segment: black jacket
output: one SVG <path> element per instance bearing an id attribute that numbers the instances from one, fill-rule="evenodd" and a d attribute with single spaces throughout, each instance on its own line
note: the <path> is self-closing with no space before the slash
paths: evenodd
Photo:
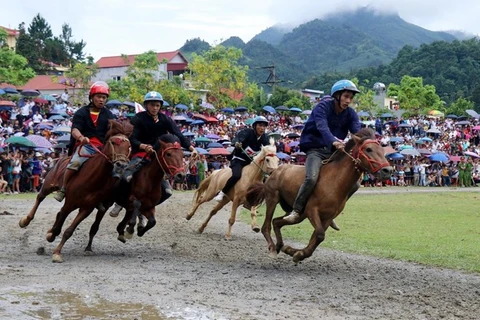
<path id="1" fill-rule="evenodd" d="M 237 142 L 242 142 L 242 148 L 245 149 L 249 147 L 253 150 L 257 152 L 261 150 L 261 146 L 269 145 L 269 140 L 265 134 L 257 138 L 257 136 L 254 129 L 250 128 L 246 128 L 238 132 L 237 136 L 233 140 L 233 146 Z M 249 163 L 251 162 L 250 158 L 241 150 L 237 148 L 235 148 L 232 154 L 233 157 L 237 157 L 242 159 Z"/>
<path id="2" fill-rule="evenodd" d="M 178 137 L 182 147 L 188 150 L 190 148 L 191 144 L 188 139 L 184 137 L 177 125 L 171 118 L 161 113 L 157 114 L 159 122 L 155 123 L 152 117 L 145 111 L 136 114 L 131 120 L 134 127 L 133 133 L 130 137 L 130 141 L 132 146 L 132 153 L 138 153 L 140 144 L 149 144 L 153 146 L 157 143 L 159 137 L 164 134 L 170 133 Z"/>

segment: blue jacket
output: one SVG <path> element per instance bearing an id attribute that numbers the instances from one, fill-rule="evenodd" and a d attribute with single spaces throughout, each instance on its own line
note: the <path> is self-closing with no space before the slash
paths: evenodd
<path id="1" fill-rule="evenodd" d="M 357 133 L 361 128 L 359 119 L 355 111 L 350 107 L 339 114 L 336 114 L 334 108 L 334 98 L 325 98 L 318 103 L 313 110 L 306 123 L 302 132 L 300 140 L 300 147 L 301 151 L 306 152 L 311 149 L 316 148 L 325 148 L 332 149 L 332 144 L 338 139 L 343 140 L 347 137 L 348 132 Z"/>

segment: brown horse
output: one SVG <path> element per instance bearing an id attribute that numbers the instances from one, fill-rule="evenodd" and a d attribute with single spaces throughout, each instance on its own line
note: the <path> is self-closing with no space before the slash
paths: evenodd
<path id="1" fill-rule="evenodd" d="M 137 230 L 137 235 L 141 237 L 150 229 L 154 227 L 156 223 L 155 216 L 155 207 L 162 199 L 162 184 L 165 174 L 171 177 L 177 182 L 183 181 L 185 177 L 185 169 L 183 165 L 184 154 L 179 141 L 178 137 L 170 134 L 165 134 L 160 137 L 156 146 L 154 146 L 155 152 L 152 161 L 140 169 L 133 177 L 131 183 L 125 186 L 125 182 L 116 195 L 115 201 L 127 210 L 124 218 L 116 228 L 119 234 L 118 239 L 123 242 L 133 234 L 133 227 L 137 217 L 145 217 L 147 221 L 146 225 L 139 224 Z M 127 236 L 125 236 L 125 229 L 128 223 L 130 223 Z"/>
<path id="2" fill-rule="evenodd" d="M 60 234 L 64 221 L 73 210 L 80 208 L 79 212 L 69 228 L 65 230 L 61 242 L 54 251 L 52 258 L 53 262 L 62 262 L 61 249 L 81 221 L 87 217 L 97 206 L 102 209 L 97 212 L 96 219 L 90 230 L 90 239 L 85 251 L 91 251 L 92 240 L 106 211 L 101 202 L 106 201 L 108 207 L 111 201 L 113 187 L 116 181 L 112 176 L 112 169 L 121 174 L 128 163 L 131 147 L 128 137 L 132 132 L 133 126 L 127 122 L 122 123 L 110 120 L 110 128 L 106 136 L 106 142 L 103 148 L 82 166 L 81 170 L 74 176 L 67 186 L 66 202 L 58 213 L 54 224 L 47 234 L 47 241 L 52 242 Z M 43 185 L 36 199 L 34 206 L 26 217 L 22 218 L 19 223 L 20 227 L 25 228 L 32 221 L 41 202 L 52 192 L 59 190 L 59 186 L 63 179 L 63 174 L 71 157 L 65 157 L 60 159 L 52 170 L 48 172 Z"/>
<path id="3" fill-rule="evenodd" d="M 210 212 L 207 218 L 198 230 L 199 234 L 203 232 L 211 218 L 222 208 L 228 203 L 232 201 L 231 215 L 229 219 L 229 224 L 227 232 L 225 236 L 226 239 L 231 239 L 231 230 L 236 218 L 236 212 L 238 207 L 243 204 L 247 205 L 245 197 L 247 192 L 247 189 L 252 183 L 262 181 L 263 173 L 269 174 L 278 168 L 279 159 L 276 155 L 276 149 L 273 138 L 268 146 L 263 146 L 260 152 L 256 155 L 251 163 L 243 168 L 241 178 L 222 200 Z M 193 207 L 186 217 L 187 221 L 191 219 L 200 205 L 213 199 L 215 196 L 223 187 L 232 174 L 231 168 L 215 171 L 200 184 L 199 188 L 194 195 L 194 202 Z M 256 208 L 250 206 L 252 222 L 251 226 L 253 230 L 257 232 L 260 230 L 256 222 Z"/>
<path id="4" fill-rule="evenodd" d="M 284 165 L 274 172 L 264 184 L 257 184 L 248 189 L 247 200 L 254 206 L 266 200 L 266 217 L 262 228 L 262 232 L 268 244 L 268 249 L 271 256 L 275 257 L 280 250 L 293 257 L 295 263 L 311 256 L 316 248 L 325 239 L 325 232 L 334 218 L 343 210 L 352 190 L 356 190 L 358 181 L 363 171 L 377 175 L 381 179 L 387 179 L 391 176 L 392 168 L 384 156 L 384 150 L 375 139 L 372 129 L 363 128 L 349 140 L 343 152 L 339 150 L 321 168 L 320 179 L 308 201 L 304 211 L 297 221 L 290 223 L 281 217 L 273 219 L 273 226 L 277 241 L 276 246 L 271 237 L 272 219 L 278 202 L 284 211 L 290 212 L 299 189 L 305 177 L 305 167 L 296 165 Z M 314 228 L 313 233 L 307 246 L 303 249 L 295 249 L 289 246 L 284 246 L 281 231 L 282 226 L 300 223 L 307 217 Z"/>

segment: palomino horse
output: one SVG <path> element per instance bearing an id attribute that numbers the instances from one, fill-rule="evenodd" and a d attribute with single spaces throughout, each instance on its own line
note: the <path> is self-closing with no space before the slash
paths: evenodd
<path id="1" fill-rule="evenodd" d="M 67 192 L 64 205 L 58 213 L 54 224 L 47 234 L 47 241 L 53 242 L 60 233 L 64 222 L 67 217 L 73 210 L 80 208 L 79 212 L 69 228 L 65 230 L 61 241 L 55 250 L 52 257 L 53 262 L 63 262 L 61 250 L 80 222 L 86 218 L 103 201 L 111 198 L 113 189 L 116 179 L 112 177 L 112 167 L 117 172 L 121 173 L 128 163 L 131 147 L 128 137 L 132 132 L 133 126 L 127 122 L 120 123 L 113 120 L 109 120 L 110 128 L 106 136 L 106 142 L 103 148 L 89 160 L 85 162 L 80 171 L 73 177 L 67 186 Z M 18 224 L 25 229 L 34 218 L 40 203 L 51 193 L 58 190 L 66 167 L 71 157 L 60 158 L 55 166 L 47 175 L 41 190 L 37 196 L 35 204 L 27 216 L 22 218 Z M 101 205 L 102 210 L 97 211 L 96 219 L 90 230 L 89 242 L 85 250 L 91 251 L 92 240 L 106 211 Z M 110 200 L 106 207 L 112 204 Z"/>
<path id="2" fill-rule="evenodd" d="M 297 221 L 290 223 L 281 217 L 273 219 L 273 226 L 277 241 L 276 246 L 271 237 L 271 231 L 272 219 L 278 202 L 284 211 L 290 212 L 299 189 L 305 177 L 305 167 L 296 165 L 284 165 L 274 172 L 264 184 L 257 184 L 248 189 L 247 200 L 254 206 L 266 200 L 266 217 L 262 228 L 262 232 L 268 244 L 268 249 L 271 256 L 275 257 L 280 250 L 293 257 L 295 263 L 311 256 L 316 248 L 325 239 L 325 232 L 334 218 L 342 212 L 351 192 L 356 187 L 362 172 L 368 172 L 376 175 L 381 179 L 388 179 L 392 173 L 392 168 L 384 156 L 384 150 L 375 139 L 372 129 L 363 128 L 347 142 L 344 152 L 339 150 L 321 167 L 320 179 L 308 201 L 304 211 Z M 314 228 L 313 233 L 307 246 L 303 249 L 295 249 L 289 246 L 284 246 L 281 231 L 282 226 L 300 223 L 307 217 Z"/>
<path id="3" fill-rule="evenodd" d="M 232 201 L 232 209 L 227 232 L 225 236 L 226 239 L 231 239 L 231 230 L 236 218 L 236 212 L 238 207 L 243 204 L 247 204 L 245 197 L 247 192 L 247 188 L 253 183 L 262 181 L 264 173 L 269 174 L 278 168 L 279 159 L 276 155 L 276 147 L 273 139 L 270 139 L 270 145 L 263 146 L 260 152 L 256 155 L 251 163 L 243 168 L 241 178 L 222 200 L 210 212 L 207 218 L 198 230 L 199 234 L 203 232 L 211 218 L 222 208 L 229 202 Z M 186 217 L 187 220 L 190 220 L 200 205 L 213 199 L 220 189 L 221 190 L 231 176 L 232 172 L 230 168 L 215 171 L 200 184 L 199 188 L 194 195 L 194 202 L 193 207 L 190 212 Z M 251 225 L 252 229 L 257 232 L 260 230 L 256 222 L 256 207 L 250 207 L 252 220 Z"/>
<path id="4" fill-rule="evenodd" d="M 141 237 L 156 224 L 155 215 L 155 206 L 159 203 L 162 198 L 162 181 L 166 174 L 173 178 L 175 182 L 183 181 L 185 177 L 185 169 L 183 165 L 184 154 L 179 141 L 178 137 L 170 134 L 165 134 L 159 137 L 158 143 L 154 147 L 155 150 L 152 161 L 140 169 L 134 176 L 130 184 L 122 183 L 121 189 L 116 195 L 115 201 L 127 210 L 124 218 L 117 227 L 119 241 L 126 242 L 125 237 L 129 238 L 133 232 L 133 227 L 137 218 L 141 215 L 146 218 L 147 223 L 144 227 L 140 222 L 137 229 L 137 235 Z M 127 224 L 131 221 L 129 235 L 125 236 L 124 232 Z"/>

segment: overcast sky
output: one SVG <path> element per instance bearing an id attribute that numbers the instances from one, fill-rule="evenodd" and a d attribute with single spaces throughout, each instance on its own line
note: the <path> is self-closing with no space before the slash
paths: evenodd
<path id="1" fill-rule="evenodd" d="M 232 36 L 238 36 L 246 42 L 263 30 L 277 23 L 298 24 L 339 10 L 352 9 L 367 5 L 381 11 L 396 12 L 405 20 L 431 30 L 460 30 L 476 35 L 480 35 L 480 0 L 458 0 L 454 1 L 440 0 L 338 0 L 334 1 L 314 0 L 244 0 L 240 1 L 218 0 L 89 0 L 69 1 L 47 0 L 0 0 L 0 25 L 15 29 L 21 21 L 28 26 L 35 15 L 39 12 L 52 27 L 54 35 L 61 33 L 61 25 L 65 22 L 71 26 L 76 40 L 83 39 L 87 44 L 85 52 L 92 55 L 97 60 L 103 56 L 141 53 L 149 50 L 162 51 L 173 51 L 181 47 L 187 39 L 198 37 L 212 44 L 218 43 Z"/>

